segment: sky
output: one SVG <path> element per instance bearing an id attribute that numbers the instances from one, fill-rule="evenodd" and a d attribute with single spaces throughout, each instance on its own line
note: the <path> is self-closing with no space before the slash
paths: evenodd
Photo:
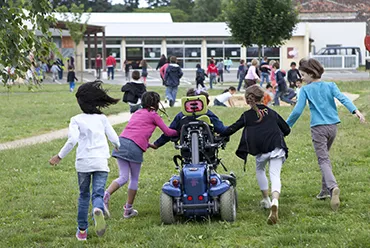
<path id="1" fill-rule="evenodd" d="M 146 1 L 144 0 L 140 0 L 139 3 L 140 1 L 140 6 L 138 7 L 147 7 L 148 6 Z M 121 3 L 122 5 L 123 1 L 121 0 L 112 0 L 111 2 L 112 4 L 116 4 Z"/>

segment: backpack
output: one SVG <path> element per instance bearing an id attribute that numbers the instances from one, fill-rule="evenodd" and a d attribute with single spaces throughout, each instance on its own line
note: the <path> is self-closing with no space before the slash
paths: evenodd
<path id="1" fill-rule="evenodd" d="M 196 73 L 196 81 L 201 82 L 199 81 L 203 82 L 205 79 L 204 72 L 201 68 L 201 70 L 197 70 Z"/>

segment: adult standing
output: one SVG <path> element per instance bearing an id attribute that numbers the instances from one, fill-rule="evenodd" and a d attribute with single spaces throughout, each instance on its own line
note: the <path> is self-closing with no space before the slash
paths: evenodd
<path id="1" fill-rule="evenodd" d="M 106 60 L 106 64 L 108 71 L 108 80 L 111 79 L 114 80 L 114 69 L 116 65 L 116 60 L 112 55 L 111 53 Z M 112 75 L 111 78 L 110 77 L 110 75 Z"/>
<path id="2" fill-rule="evenodd" d="M 160 59 L 157 65 L 156 70 L 161 69 L 159 68 L 163 68 L 161 67 L 167 63 L 167 59 L 165 55 L 163 54 L 162 54 Z"/>
<path id="3" fill-rule="evenodd" d="M 100 79 L 101 77 L 102 62 L 102 58 L 100 54 L 97 54 L 97 56 L 95 60 L 95 64 L 96 74 L 97 79 Z"/>
<path id="4" fill-rule="evenodd" d="M 164 77 L 166 89 L 166 96 L 169 101 L 170 108 L 171 107 L 173 107 L 175 103 L 176 99 L 177 92 L 180 81 L 180 80 L 183 75 L 182 69 L 180 67 L 176 62 L 177 62 L 177 58 L 175 56 L 171 56 L 170 59 L 170 63 L 167 68 Z"/>

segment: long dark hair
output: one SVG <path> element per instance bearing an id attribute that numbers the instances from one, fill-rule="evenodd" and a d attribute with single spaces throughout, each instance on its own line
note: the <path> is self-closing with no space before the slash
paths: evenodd
<path id="1" fill-rule="evenodd" d="M 102 114 L 101 109 L 117 103 L 121 99 L 117 99 L 110 97 L 107 93 L 107 91 L 102 88 L 102 81 L 96 79 L 96 81 L 84 83 L 78 89 L 75 95 L 77 99 L 79 105 L 82 111 L 87 114 Z"/>
<path id="2" fill-rule="evenodd" d="M 161 112 L 169 118 L 169 117 L 164 107 L 160 101 L 160 96 L 157 92 L 149 91 L 143 94 L 141 98 L 141 104 L 143 108 L 148 110 L 149 111 L 153 111 L 151 110 L 158 111 L 158 110 Z M 159 107 L 161 104 L 161 110 Z"/>

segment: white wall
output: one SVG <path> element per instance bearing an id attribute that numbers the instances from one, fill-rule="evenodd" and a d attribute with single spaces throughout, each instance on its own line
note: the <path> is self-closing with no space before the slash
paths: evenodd
<path id="1" fill-rule="evenodd" d="M 329 44 L 339 44 L 342 46 L 360 47 L 362 55 L 362 64 L 366 63 L 365 62 L 365 51 L 364 40 L 366 33 L 366 22 L 345 22 L 347 23 L 339 22 L 328 23 L 322 22 L 317 23 L 309 23 L 310 37 L 315 40 L 313 44 L 315 47 L 317 52 L 322 48 Z"/>

